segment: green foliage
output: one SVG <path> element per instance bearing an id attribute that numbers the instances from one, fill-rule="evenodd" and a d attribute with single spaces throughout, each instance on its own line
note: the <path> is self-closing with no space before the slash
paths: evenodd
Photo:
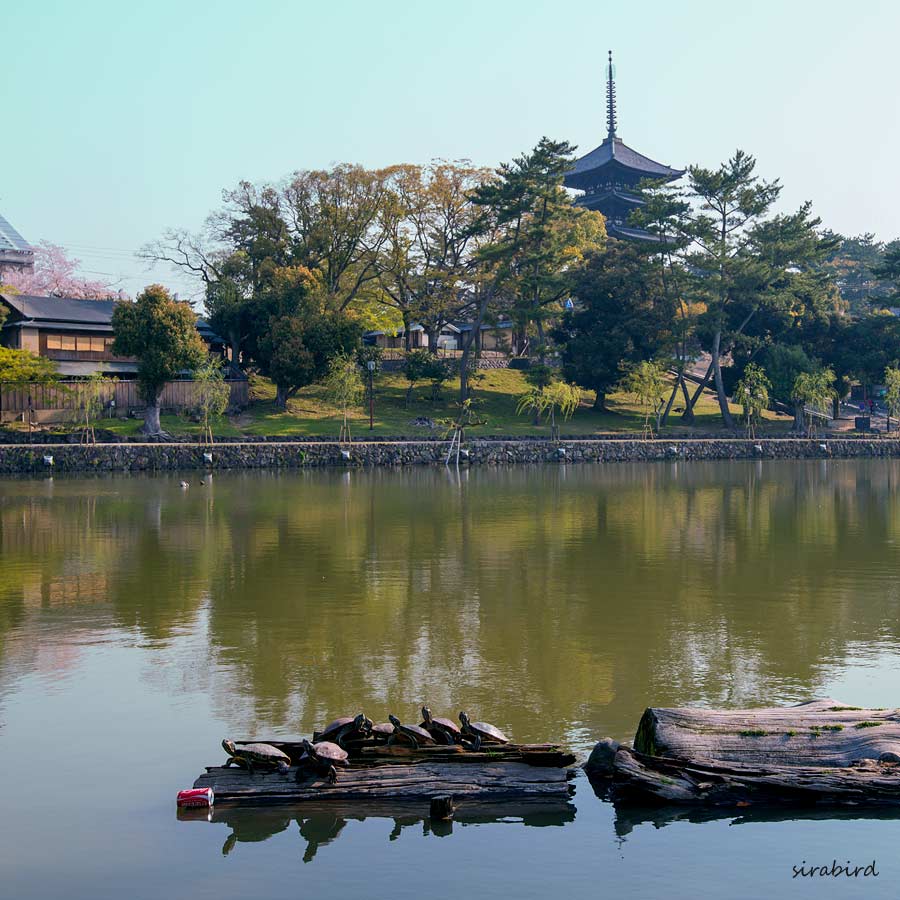
<path id="1" fill-rule="evenodd" d="M 189 305 L 175 301 L 163 286 L 155 284 L 148 287 L 136 297 L 135 302 L 118 304 L 113 312 L 112 323 L 115 338 L 113 351 L 116 355 L 135 357 L 138 361 L 137 378 L 142 396 L 149 406 L 156 407 L 164 385 L 178 376 L 182 371 L 195 369 L 206 356 L 205 346 L 196 329 L 196 317 Z"/>
<path id="2" fill-rule="evenodd" d="M 406 403 L 409 404 L 415 384 L 420 381 L 429 381 L 431 385 L 431 401 L 436 404 L 439 400 L 442 387 L 449 377 L 450 373 L 446 363 L 425 349 L 417 349 L 407 353 L 404 374 L 409 384 L 406 396 Z"/>
<path id="3" fill-rule="evenodd" d="M 230 387 L 226 380 L 221 364 L 218 360 L 209 358 L 193 372 L 193 384 L 195 408 L 201 420 L 204 438 L 212 444 L 213 438 L 211 420 L 224 414 L 228 406 L 230 395 Z"/>
<path id="4" fill-rule="evenodd" d="M 563 187 L 563 177 L 571 167 L 574 148 L 568 142 L 551 140 L 545 137 L 528 153 L 500 166 L 494 180 L 476 189 L 472 195 L 473 202 L 482 209 L 482 231 L 486 239 L 479 252 L 482 261 L 492 266 L 498 290 L 511 300 L 513 320 L 521 327 L 532 324 L 538 337 L 533 343 L 537 360 L 543 364 L 546 351 L 545 322 L 560 313 L 560 303 L 570 294 L 578 267 L 586 251 L 601 248 L 607 239 L 602 215 L 573 205 L 573 200 Z"/>
<path id="5" fill-rule="evenodd" d="M 900 240 L 896 240 L 887 245 L 883 258 L 877 267 L 873 270 L 873 274 L 879 284 L 885 290 L 885 295 L 882 300 L 882 305 L 889 306 L 895 306 L 900 305 Z"/>
<path id="6" fill-rule="evenodd" d="M 858 315 L 867 313 L 873 304 L 880 305 L 889 292 L 885 285 L 879 283 L 876 272 L 883 260 L 885 249 L 884 244 L 875 240 L 874 234 L 868 233 L 853 237 L 828 234 L 838 240 L 838 244 L 828 255 L 825 265 L 832 275 L 843 299 L 846 303 L 851 314 Z"/>
<path id="7" fill-rule="evenodd" d="M 95 421 L 102 417 L 104 406 L 104 397 L 110 385 L 114 383 L 112 379 L 108 378 L 101 372 L 95 372 L 80 382 L 74 390 L 75 402 L 75 407 L 83 424 L 84 441 L 95 442 L 94 427 Z"/>
<path id="8" fill-rule="evenodd" d="M 755 427 L 759 425 L 762 413 L 769 405 L 769 393 L 771 385 L 763 369 L 758 365 L 751 363 L 745 368 L 743 376 L 736 386 L 733 399 L 743 407 L 743 415 L 748 432 L 752 437 L 755 432 Z"/>
<path id="9" fill-rule="evenodd" d="M 273 271 L 260 291 L 255 324 L 255 336 L 252 354 L 262 374 L 271 378 L 277 386 L 276 404 L 284 410 L 288 399 L 302 387 L 322 379 L 327 372 L 330 359 L 340 351 L 355 351 L 359 337 L 359 326 L 345 315 L 326 309 L 319 288 L 319 281 L 308 269 L 301 267 L 283 267 Z"/>
<path id="10" fill-rule="evenodd" d="M 761 366 L 764 370 L 769 381 L 772 396 L 786 403 L 790 400 L 796 378 L 802 372 L 812 372 L 815 368 L 815 364 L 801 347 L 781 344 L 774 344 L 766 349 L 761 356 Z"/>
<path id="11" fill-rule="evenodd" d="M 364 387 L 358 363 L 354 356 L 347 352 L 342 351 L 338 353 L 329 361 L 327 374 L 324 380 L 324 396 L 326 400 L 345 414 L 350 408 L 359 404 L 363 395 Z"/>
<path id="12" fill-rule="evenodd" d="M 813 431 L 814 419 L 810 412 L 815 411 L 825 414 L 833 399 L 835 376 L 833 370 L 825 368 L 810 372 L 802 372 L 796 376 L 791 395 L 791 399 L 798 407 L 802 407 L 805 411 L 807 431 L 810 435 Z"/>
<path id="13" fill-rule="evenodd" d="M 633 365 L 658 353 L 670 338 L 675 319 L 659 265 L 653 261 L 647 248 L 626 242 L 611 242 L 606 252 L 590 254 L 574 285 L 575 308 L 565 314 L 559 326 L 553 332 L 554 339 L 562 348 L 562 371 L 565 378 L 596 392 L 595 409 L 605 410 L 605 397 L 619 381 L 623 366 Z"/>
<path id="14" fill-rule="evenodd" d="M 884 381 L 886 389 L 884 400 L 890 414 L 896 418 L 900 418 L 900 367 L 895 365 L 886 367 L 884 375 Z"/>
<path id="15" fill-rule="evenodd" d="M 556 418 L 557 411 L 567 422 L 581 403 L 582 389 L 576 385 L 560 381 L 554 381 L 542 386 L 533 386 L 531 390 L 521 396 L 517 404 L 516 411 L 519 415 L 525 412 L 532 413 L 538 421 L 541 415 L 549 415 L 551 430 L 551 437 L 558 438 L 559 434 Z"/>
<path id="16" fill-rule="evenodd" d="M 639 404 L 645 416 L 644 425 L 644 433 L 652 433 L 651 417 L 655 412 L 657 432 L 658 430 L 668 384 L 666 377 L 666 369 L 660 362 L 653 360 L 645 360 L 631 367 L 622 381 L 623 389 L 632 395 Z"/>
<path id="17" fill-rule="evenodd" d="M 48 384 L 56 381 L 59 377 L 55 363 L 48 358 L 35 355 L 29 351 L 12 349 L 0 345 L 0 384 L 15 385 L 22 385 L 30 383 Z"/>

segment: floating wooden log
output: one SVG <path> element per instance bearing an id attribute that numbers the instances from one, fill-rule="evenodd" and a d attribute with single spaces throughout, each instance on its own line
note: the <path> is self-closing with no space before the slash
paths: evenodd
<path id="1" fill-rule="evenodd" d="M 705 763 L 644 755 L 628 747 L 619 747 L 614 760 L 613 790 L 616 798 L 716 805 L 743 806 L 759 803 L 808 803 L 900 804 L 900 763 L 862 759 L 848 766 L 788 765 L 757 763 Z"/>
<path id="2" fill-rule="evenodd" d="M 456 799 L 568 795 L 572 770 L 556 766 L 537 766 L 519 761 L 484 761 L 460 763 L 456 761 L 434 761 L 418 759 L 414 762 L 382 765 L 353 765 L 339 770 L 337 784 L 331 785 L 319 775 L 305 775 L 299 783 L 295 779 L 296 769 L 292 768 L 288 774 L 256 772 L 252 775 L 243 768 L 211 767 L 195 781 L 194 787 L 213 787 L 217 803 L 291 803 L 307 800 L 429 799 L 442 794 Z"/>
<path id="3" fill-rule="evenodd" d="M 634 740 L 634 749 L 645 756 L 673 758 L 699 763 L 740 763 L 763 767 L 776 766 L 791 768 L 812 766 L 845 767 L 864 759 L 900 762 L 900 709 L 867 709 L 851 706 L 832 699 L 823 699 L 788 707 L 735 710 L 718 710 L 694 708 L 648 708 L 641 718 Z"/>

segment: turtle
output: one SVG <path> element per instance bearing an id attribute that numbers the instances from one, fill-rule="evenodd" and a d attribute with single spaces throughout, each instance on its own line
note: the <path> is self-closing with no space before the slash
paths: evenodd
<path id="1" fill-rule="evenodd" d="M 319 741 L 332 741 L 344 750 L 344 742 L 347 738 L 364 737 L 369 734 L 373 726 L 373 722 L 361 712 L 354 717 L 341 717 L 329 723 L 316 736 Z"/>
<path id="2" fill-rule="evenodd" d="M 383 723 L 374 724 L 370 730 L 371 737 L 378 743 L 387 743 L 395 731 L 393 723 L 388 722 Z"/>
<path id="3" fill-rule="evenodd" d="M 391 714 L 388 719 L 395 729 L 387 741 L 389 745 L 394 743 L 398 738 L 402 737 L 409 741 L 413 748 L 417 749 L 420 743 L 429 744 L 437 743 L 430 733 L 420 726 L 404 724 L 395 716 Z"/>
<path id="4" fill-rule="evenodd" d="M 502 744 L 509 743 L 509 739 L 494 725 L 482 722 L 471 722 L 466 712 L 460 711 L 459 718 L 462 726 L 461 730 L 463 734 L 475 740 L 474 750 L 478 750 L 482 743 L 498 743 Z"/>
<path id="5" fill-rule="evenodd" d="M 345 767 L 349 765 L 347 752 L 331 741 L 319 741 L 314 744 L 305 739 L 301 742 L 304 750 L 296 776 L 296 780 L 300 782 L 304 768 L 311 768 L 314 772 L 325 776 L 330 784 L 335 784 L 337 780 L 336 766 Z"/>
<path id="6" fill-rule="evenodd" d="M 255 767 L 274 767 L 284 774 L 288 771 L 291 761 L 289 756 L 277 748 L 269 744 L 259 743 L 242 744 L 239 748 L 231 739 L 223 739 L 222 744 L 223 749 L 230 755 L 224 766 L 228 767 L 233 763 L 246 768 L 252 776 Z"/>
<path id="7" fill-rule="evenodd" d="M 450 719 L 432 716 L 429 707 L 423 705 L 422 710 L 423 719 L 419 727 L 425 729 L 437 742 L 447 744 L 454 744 L 458 743 L 462 735 L 460 727 Z"/>

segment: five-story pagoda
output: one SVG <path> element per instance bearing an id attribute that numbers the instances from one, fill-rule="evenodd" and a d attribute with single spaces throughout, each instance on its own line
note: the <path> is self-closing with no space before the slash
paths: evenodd
<path id="1" fill-rule="evenodd" d="M 607 94 L 607 119 L 608 135 L 601 145 L 577 160 L 573 168 L 565 175 L 565 186 L 585 192 L 577 200 L 578 205 L 602 212 L 607 221 L 607 231 L 612 237 L 648 240 L 654 240 L 654 236 L 643 230 L 629 226 L 628 217 L 632 211 L 643 203 L 634 192 L 636 185 L 644 179 L 672 181 L 684 174 L 684 170 L 676 169 L 657 162 L 628 147 L 616 134 L 616 92 L 611 50 L 609 52 Z"/>

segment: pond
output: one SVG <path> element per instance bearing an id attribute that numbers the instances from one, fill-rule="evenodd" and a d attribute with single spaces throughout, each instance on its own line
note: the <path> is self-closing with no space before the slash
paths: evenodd
<path id="1" fill-rule="evenodd" d="M 646 705 L 735 706 L 790 703 L 827 695 L 854 706 L 897 706 L 900 653 L 900 463 L 891 461 L 762 462 L 450 469 L 218 473 L 204 486 L 198 474 L 155 476 L 0 480 L 0 757 L 3 761 L 0 878 L 4 897 L 39 898 L 350 896 L 443 897 L 473 892 L 482 897 L 624 897 L 895 896 L 900 813 L 739 810 L 720 818 L 674 810 L 621 809 L 599 798 L 581 775 L 571 804 L 466 817 L 439 829 L 410 814 L 360 816 L 323 810 L 216 810 L 212 819 L 178 820 L 173 797 L 208 765 L 223 762 L 222 737 L 298 737 L 337 716 L 363 710 L 380 722 L 391 712 L 416 722 L 423 701 L 446 716 L 464 709 L 522 741 L 558 740 L 583 753 L 601 736 L 629 739 Z M 832 863 L 877 864 L 877 878 L 792 878 L 793 866 Z"/>

